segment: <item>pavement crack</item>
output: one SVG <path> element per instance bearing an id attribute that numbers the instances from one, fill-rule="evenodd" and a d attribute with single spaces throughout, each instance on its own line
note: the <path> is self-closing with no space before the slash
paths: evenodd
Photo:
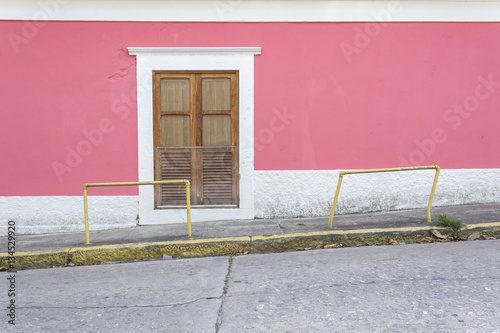
<path id="1" fill-rule="evenodd" d="M 217 299 L 221 299 L 223 296 L 219 296 L 215 297 L 204 297 L 185 302 L 166 304 L 160 304 L 152 305 L 154 304 L 144 305 L 124 305 L 102 306 L 83 306 L 79 307 L 65 306 L 37 306 L 19 307 L 15 307 L 21 309 L 71 309 L 75 310 L 94 309 L 111 309 L 116 308 L 116 309 L 139 308 L 158 308 L 178 306 L 182 306 L 192 304 L 200 301 Z"/>
<path id="2" fill-rule="evenodd" d="M 218 333 L 221 325 L 222 325 L 223 305 L 224 307 L 225 300 L 227 296 L 229 279 L 230 277 L 233 261 L 233 256 L 230 256 L 228 262 L 228 268 L 226 276 L 224 281 L 224 285 L 222 293 L 220 297 L 221 301 L 221 302 L 218 313 L 215 328 L 215 332 Z"/>
<path id="3" fill-rule="evenodd" d="M 282 221 L 278 221 L 277 224 L 277 225 L 279 228 L 281 232 L 281 234 L 285 234 L 286 233 L 284 228 L 282 226 L 280 222 Z"/>

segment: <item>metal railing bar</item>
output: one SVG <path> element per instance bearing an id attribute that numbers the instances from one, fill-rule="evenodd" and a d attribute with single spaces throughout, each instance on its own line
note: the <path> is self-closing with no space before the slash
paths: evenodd
<path id="1" fill-rule="evenodd" d="M 431 213 L 430 213 L 435 191 L 436 188 L 440 170 L 440 167 L 436 165 L 432 166 L 427 166 L 407 167 L 395 168 L 373 169 L 360 170 L 342 171 L 340 172 L 332 208 L 330 213 L 328 227 L 332 229 L 332 223 L 334 214 L 338 200 L 340 189 L 344 175 L 349 174 L 374 173 L 384 172 L 405 171 L 435 169 L 436 171 L 427 207 L 427 220 L 430 224 L 431 220 Z"/>

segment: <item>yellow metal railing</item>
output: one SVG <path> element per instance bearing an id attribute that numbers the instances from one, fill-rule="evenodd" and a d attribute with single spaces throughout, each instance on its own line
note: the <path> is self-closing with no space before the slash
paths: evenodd
<path id="1" fill-rule="evenodd" d="M 375 169 L 362 170 L 342 171 L 339 174 L 339 178 L 334 199 L 329 219 L 328 227 L 331 228 L 334 214 L 338 199 L 343 176 L 347 174 L 372 173 L 384 172 L 403 171 L 422 170 L 431 169 L 435 169 L 436 171 L 432 187 L 428 204 L 427 209 L 427 220 L 430 224 L 431 220 L 431 216 L 430 212 L 435 191 L 436 188 L 440 170 L 439 166 L 435 165 L 433 166 L 429 166 L 407 167 L 397 168 Z"/>
<path id="2" fill-rule="evenodd" d="M 185 184 L 186 188 L 187 219 L 187 226 L 188 236 L 191 236 L 191 222 L 190 187 L 190 182 L 187 180 L 166 180 L 164 181 L 159 181 L 137 182 L 127 182 L 105 183 L 87 183 L 83 185 L 84 214 L 85 226 L 85 231 L 86 245 L 90 244 L 89 237 L 88 209 L 87 190 L 88 187 L 118 186 L 148 185 L 178 184 Z"/>

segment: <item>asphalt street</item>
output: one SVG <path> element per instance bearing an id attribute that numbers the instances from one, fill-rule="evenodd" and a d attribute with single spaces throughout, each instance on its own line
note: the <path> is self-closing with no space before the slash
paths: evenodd
<path id="1" fill-rule="evenodd" d="M 500 240 L 479 240 L 466 242 L 360 247 L 245 255 L 172 260 L 172 259 L 90 266 L 84 266 L 0 272 L 0 292 L 3 312 L 1 330 L 20 332 L 299 332 L 500 332 Z M 15 306 L 15 326 L 9 323 L 11 311 L 7 308 L 13 299 Z M 8 289 L 14 287 L 16 296 L 8 296 Z"/>

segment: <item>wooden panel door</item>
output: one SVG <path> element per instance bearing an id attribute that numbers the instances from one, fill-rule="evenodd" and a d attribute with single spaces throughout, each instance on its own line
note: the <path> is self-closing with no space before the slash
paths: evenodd
<path id="1" fill-rule="evenodd" d="M 214 206 L 238 206 L 239 199 L 238 190 L 238 72 L 162 72 L 154 71 L 153 75 L 154 91 L 154 127 L 155 163 L 155 180 L 189 179 L 192 184 L 191 200 L 193 205 Z M 155 208 L 185 205 L 185 189 L 178 185 L 162 185 L 155 188 Z"/>

